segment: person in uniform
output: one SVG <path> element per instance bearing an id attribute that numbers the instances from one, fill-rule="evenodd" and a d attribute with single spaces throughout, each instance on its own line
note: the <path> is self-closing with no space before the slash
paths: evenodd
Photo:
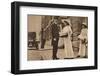
<path id="1" fill-rule="evenodd" d="M 59 30 L 58 17 L 56 16 L 55 15 L 54 20 L 52 23 L 51 27 L 52 39 L 53 52 L 53 59 L 58 59 L 57 56 L 58 47 L 59 35 Z"/>

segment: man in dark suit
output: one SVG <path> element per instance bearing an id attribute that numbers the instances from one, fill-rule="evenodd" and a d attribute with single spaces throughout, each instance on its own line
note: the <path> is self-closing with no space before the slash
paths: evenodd
<path id="1" fill-rule="evenodd" d="M 55 59 L 53 60 L 58 59 L 57 56 L 58 47 L 59 35 L 59 28 L 58 24 L 59 26 L 58 21 L 58 17 L 56 16 L 55 15 L 54 20 L 51 26 L 52 37 L 52 41 L 53 51 L 53 59 Z"/>

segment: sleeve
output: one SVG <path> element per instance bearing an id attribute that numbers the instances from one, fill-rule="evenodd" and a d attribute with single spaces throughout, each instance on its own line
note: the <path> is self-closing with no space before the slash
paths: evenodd
<path id="1" fill-rule="evenodd" d="M 82 29 L 81 32 L 79 36 L 77 37 L 80 39 L 82 39 Z"/>
<path id="2" fill-rule="evenodd" d="M 69 27 L 69 34 L 71 35 L 72 34 L 72 30 L 70 26 Z"/>

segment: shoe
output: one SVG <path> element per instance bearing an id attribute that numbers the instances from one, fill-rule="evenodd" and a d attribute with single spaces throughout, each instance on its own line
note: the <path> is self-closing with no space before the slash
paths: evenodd
<path id="1" fill-rule="evenodd" d="M 83 56 L 82 58 L 87 58 L 87 56 Z"/>
<path id="2" fill-rule="evenodd" d="M 58 60 L 60 58 L 55 58 Z"/>
<path id="3" fill-rule="evenodd" d="M 60 58 L 53 58 L 53 60 L 58 60 Z"/>
<path id="4" fill-rule="evenodd" d="M 78 58 L 82 56 L 79 55 L 75 58 Z"/>

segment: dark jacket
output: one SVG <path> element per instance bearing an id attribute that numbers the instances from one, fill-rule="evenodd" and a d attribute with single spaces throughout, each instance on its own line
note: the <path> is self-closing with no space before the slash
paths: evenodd
<path id="1" fill-rule="evenodd" d="M 52 38 L 59 38 L 59 26 L 58 28 L 57 24 L 52 24 L 51 26 Z"/>

